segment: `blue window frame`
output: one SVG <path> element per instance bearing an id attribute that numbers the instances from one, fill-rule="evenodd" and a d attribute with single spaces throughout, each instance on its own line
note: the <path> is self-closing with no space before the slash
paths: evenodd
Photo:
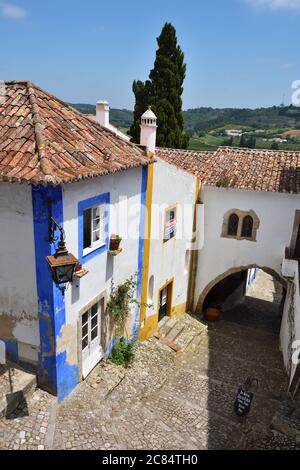
<path id="1" fill-rule="evenodd" d="M 78 253 L 80 263 L 84 263 L 88 261 L 103 252 L 107 251 L 109 243 L 109 215 L 110 197 L 110 193 L 104 193 L 104 194 L 87 199 L 79 202 L 78 205 Z M 87 222 L 89 209 L 95 212 L 98 206 L 104 206 L 104 239 L 103 243 L 99 246 L 90 246 L 89 248 L 85 248 L 86 243 L 85 238 L 85 225 Z M 93 215 L 90 216 L 91 224 L 93 224 Z M 93 235 L 93 226 L 91 229 L 91 238 Z"/>

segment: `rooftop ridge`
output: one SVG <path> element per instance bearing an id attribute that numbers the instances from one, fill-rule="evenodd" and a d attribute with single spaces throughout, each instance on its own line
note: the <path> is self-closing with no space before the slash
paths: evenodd
<path id="1" fill-rule="evenodd" d="M 204 154 L 212 154 L 216 151 L 214 150 L 204 150 L 186 149 L 180 149 L 164 147 L 157 147 L 158 152 L 159 151 L 161 150 L 164 151 L 171 151 L 183 153 L 188 153 L 188 152 Z"/>
<path id="2" fill-rule="evenodd" d="M 211 155 L 221 150 L 237 151 L 241 151 L 249 153 L 249 152 L 266 153 L 271 153 L 275 154 L 282 153 L 294 154 L 295 155 L 300 153 L 300 149 L 298 150 L 288 150 L 278 149 L 280 150 L 272 149 L 259 149 L 257 148 L 253 149 L 244 147 L 226 146 L 218 146 L 216 150 L 207 150 L 185 149 L 177 149 L 165 147 L 157 147 L 157 151 L 166 151 L 179 153 L 194 153 Z"/>
<path id="3" fill-rule="evenodd" d="M 300 194 L 300 150 L 283 151 L 270 149 L 251 149 L 235 147 L 228 147 L 224 146 L 211 153 L 198 151 L 157 148 L 156 153 L 157 157 L 174 166 L 201 179 L 202 184 L 208 186 L 215 186 L 219 188 L 237 189 L 283 193 L 294 194 Z"/>
<path id="4" fill-rule="evenodd" d="M 9 81 L 4 81 L 5 84 L 10 85 L 22 85 L 31 86 L 32 90 L 36 89 L 40 91 L 44 94 L 53 99 L 54 99 L 77 115 L 87 120 L 91 123 L 96 127 L 109 132 L 113 136 L 122 141 L 123 139 L 112 131 L 111 129 L 102 126 L 96 121 L 91 119 L 86 115 L 82 113 L 73 107 L 68 103 L 42 88 L 29 80 L 11 80 Z M 127 140 L 127 144 L 134 148 L 135 148 L 137 144 Z"/>
<path id="5" fill-rule="evenodd" d="M 11 182 L 25 182 L 35 184 L 49 184 L 54 186 L 113 173 L 147 165 L 152 161 L 144 148 L 123 139 L 110 130 L 91 120 L 54 95 L 44 90 L 28 80 L 3 81 L 7 89 L 5 93 L 6 98 L 1 104 L 0 127 L 0 180 Z M 7 120 L 11 125 L 7 127 Z"/>
<path id="6" fill-rule="evenodd" d="M 49 163 L 50 159 L 46 156 L 45 151 L 46 142 L 45 142 L 43 134 L 43 122 L 41 117 L 34 90 L 35 86 L 29 81 L 26 82 L 28 92 L 29 100 L 32 110 L 32 117 L 34 129 L 37 148 L 38 158 L 40 166 L 40 169 L 44 175 L 47 182 L 52 183 L 56 182 L 52 169 Z"/>
<path id="7" fill-rule="evenodd" d="M 300 149 L 298 150 L 289 150 L 277 149 L 279 150 L 273 149 L 264 149 L 240 147 L 230 146 L 219 146 L 216 151 L 213 152 L 213 153 L 220 150 L 234 150 L 250 152 L 265 153 L 267 152 L 276 154 L 281 153 L 287 153 L 298 154 L 300 153 Z"/>
<path id="8" fill-rule="evenodd" d="M 27 83 L 31 83 L 33 88 L 35 88 L 43 93 L 49 97 L 56 100 L 57 101 L 65 107 L 72 111 L 82 119 L 83 118 L 89 121 L 89 124 L 91 121 L 94 126 L 99 128 L 108 132 L 119 140 L 122 140 L 122 138 L 116 134 L 110 129 L 100 125 L 97 121 L 93 120 L 92 120 L 86 115 L 82 113 L 65 101 L 61 99 L 56 96 L 33 83 L 28 81 Z M 133 148 L 137 145 L 136 144 L 130 141 L 126 142 Z M 21 82 L 15 81 L 17 82 L 10 82 L 13 83 L 20 83 L 22 84 L 27 82 L 19 81 Z"/>

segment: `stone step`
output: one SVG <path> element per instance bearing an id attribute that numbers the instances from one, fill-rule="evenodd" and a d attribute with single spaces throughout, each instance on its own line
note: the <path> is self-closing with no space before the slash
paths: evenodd
<path id="1" fill-rule="evenodd" d="M 168 334 L 177 322 L 175 320 L 168 317 L 164 317 L 159 323 L 159 328 L 158 333 L 159 331 L 160 336 L 167 336 Z"/>
<path id="2" fill-rule="evenodd" d="M 176 341 L 179 336 L 183 331 L 185 328 L 180 322 L 176 322 L 171 329 L 167 332 L 166 337 L 168 340 L 176 342 Z"/>
<path id="3" fill-rule="evenodd" d="M 162 335 L 159 333 L 155 333 L 154 336 L 157 339 L 164 345 L 171 349 L 177 353 L 177 352 L 181 351 L 181 349 L 179 345 L 173 341 L 168 339 L 166 336 Z"/>
<path id="4" fill-rule="evenodd" d="M 26 402 L 26 401 L 33 393 L 36 388 L 36 377 L 35 375 L 24 371 L 14 366 L 4 365 L 6 366 L 1 366 L 0 373 L 0 417 L 9 417 L 19 405 Z"/>

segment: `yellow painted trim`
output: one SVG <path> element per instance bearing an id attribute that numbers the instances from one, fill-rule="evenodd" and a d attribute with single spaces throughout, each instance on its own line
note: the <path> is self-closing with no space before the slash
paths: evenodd
<path id="1" fill-rule="evenodd" d="M 179 318 L 186 313 L 186 302 L 177 305 L 172 308 L 172 318 L 177 319 Z"/>
<path id="2" fill-rule="evenodd" d="M 170 299 L 168 296 L 167 312 L 167 316 L 171 317 L 172 315 L 173 296 L 174 290 L 174 277 L 172 277 L 158 290 L 158 301 L 157 305 L 159 310 L 160 298 L 160 293 L 165 289 L 170 287 L 168 286 L 171 286 L 171 290 Z M 158 313 L 160 312 L 157 312 L 157 320 L 158 318 Z"/>
<path id="3" fill-rule="evenodd" d="M 141 302 L 140 315 L 140 328 L 139 337 L 141 341 L 146 339 L 146 307 L 148 296 L 148 287 L 149 269 L 150 253 L 151 231 L 152 205 L 153 186 L 154 172 L 154 163 L 150 163 L 148 167 L 147 186 L 146 192 L 145 213 L 145 220 L 144 243 L 143 265 L 142 272 Z"/>
<path id="4" fill-rule="evenodd" d="M 147 318 L 145 322 L 145 325 L 142 331 L 143 339 L 140 340 L 142 341 L 151 337 L 152 337 L 155 332 L 157 332 L 158 326 L 158 314 L 154 314 Z"/>
<path id="5" fill-rule="evenodd" d="M 141 341 L 142 341 L 151 337 L 158 329 L 158 321 L 159 315 L 158 310 L 155 314 L 148 317 L 144 320 L 144 327 L 141 331 L 140 337 Z M 168 308 L 168 315 L 171 319 L 173 316 L 173 310 L 172 305 L 174 289 L 174 278 L 171 278 L 168 282 L 163 285 L 158 291 L 158 305 L 159 307 L 160 297 L 160 292 L 165 288 L 171 285 L 171 294 L 169 299 L 168 300 L 169 303 Z M 176 318 L 175 315 L 174 318 Z"/>
<path id="6" fill-rule="evenodd" d="M 145 339 L 150 338 L 152 335 L 158 331 L 158 312 L 157 312 L 153 315 L 152 315 L 146 319 L 145 325 L 144 332 Z M 186 303 L 182 303 L 172 307 L 171 315 L 170 318 L 175 319 L 179 319 L 180 317 L 186 313 Z"/>

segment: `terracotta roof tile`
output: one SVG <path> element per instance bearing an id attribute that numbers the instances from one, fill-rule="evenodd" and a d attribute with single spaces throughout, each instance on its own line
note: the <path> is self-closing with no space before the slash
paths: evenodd
<path id="1" fill-rule="evenodd" d="M 5 82 L 5 97 L 0 103 L 0 180 L 56 185 L 73 181 L 112 173 L 134 167 L 147 165 L 149 161 L 144 148 L 126 141 L 78 112 L 50 94 L 29 82 Z"/>
<path id="2" fill-rule="evenodd" d="M 194 175 L 199 177 L 204 185 L 209 185 L 241 189 L 250 190 L 300 194 L 300 151 L 288 151 L 256 150 L 240 148 L 224 147 L 220 147 L 216 152 L 202 152 L 187 150 L 182 150 L 159 148 L 156 151 L 156 156 Z"/>

